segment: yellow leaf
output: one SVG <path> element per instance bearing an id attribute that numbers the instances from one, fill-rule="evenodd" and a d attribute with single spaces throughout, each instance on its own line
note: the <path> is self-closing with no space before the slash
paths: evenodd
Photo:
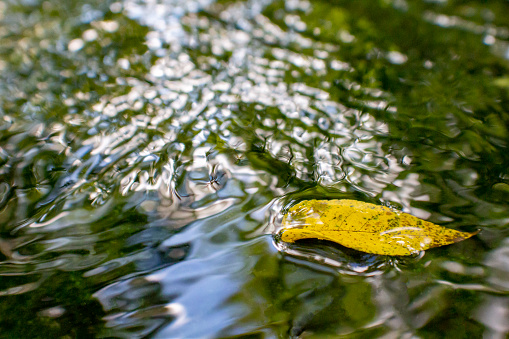
<path id="1" fill-rule="evenodd" d="M 384 255 L 410 255 L 431 248 L 451 244 L 468 238 L 478 233 L 478 231 L 471 233 L 458 231 L 433 224 L 408 214 L 385 207 L 353 200 L 307 200 L 293 206 L 283 218 L 281 231 L 279 233 L 282 241 L 289 242 L 294 242 L 301 239 L 313 238 L 332 241 L 350 248 L 369 253 Z"/>

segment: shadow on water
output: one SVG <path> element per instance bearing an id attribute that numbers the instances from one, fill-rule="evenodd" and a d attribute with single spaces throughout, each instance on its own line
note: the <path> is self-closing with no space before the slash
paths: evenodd
<path id="1" fill-rule="evenodd" d="M 12 338 L 84 337 L 156 338 L 233 337 L 351 337 L 502 338 L 509 334 L 509 249 L 508 236 L 509 158 L 507 150 L 509 118 L 509 26 L 507 1 L 375 1 L 226 1 L 196 0 L 48 1 L 0 1 L 0 314 L 1 335 Z M 359 200 L 389 206 L 443 226 L 461 230 L 483 229 L 475 238 L 408 258 L 393 258 L 364 254 L 326 242 L 307 241 L 291 245 L 278 242 L 272 235 L 284 212 L 294 203 L 310 198 Z"/>

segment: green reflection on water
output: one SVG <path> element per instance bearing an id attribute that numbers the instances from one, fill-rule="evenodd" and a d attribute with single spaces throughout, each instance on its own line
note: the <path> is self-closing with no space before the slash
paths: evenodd
<path id="1" fill-rule="evenodd" d="M 117 2 L 30 1 L 0 3 L 0 276 L 0 330 L 5 337 L 127 337 L 342 336 L 352 338 L 387 336 L 454 337 L 507 336 L 509 325 L 503 315 L 509 310 L 509 279 L 507 231 L 509 93 L 507 87 L 509 32 L 507 1 L 474 2 L 470 1 L 285 1 L 176 1 L 159 3 L 128 0 Z M 476 238 L 406 260 L 361 254 L 323 241 L 286 246 L 273 242 L 271 233 L 281 212 L 297 201 L 312 198 L 347 198 L 391 205 L 441 225 L 463 230 L 484 229 Z"/>

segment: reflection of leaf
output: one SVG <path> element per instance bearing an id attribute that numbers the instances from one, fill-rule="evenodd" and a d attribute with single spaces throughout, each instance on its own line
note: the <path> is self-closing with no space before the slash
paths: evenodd
<path id="1" fill-rule="evenodd" d="M 393 210 L 387 207 L 351 200 L 306 200 L 292 207 L 284 217 L 282 222 L 281 239 L 286 242 L 294 242 L 301 239 L 314 238 L 336 242 L 346 247 L 369 253 L 387 255 L 410 255 L 431 248 L 450 244 L 469 238 L 477 233 L 462 232 L 436 225 L 405 213 Z"/>

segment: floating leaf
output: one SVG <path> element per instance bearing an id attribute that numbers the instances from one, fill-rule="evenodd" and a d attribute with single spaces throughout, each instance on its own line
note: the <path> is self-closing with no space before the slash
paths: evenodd
<path id="1" fill-rule="evenodd" d="M 294 242 L 301 239 L 313 238 L 332 241 L 350 248 L 369 253 L 385 255 L 410 255 L 431 248 L 446 245 L 464 240 L 478 233 L 478 231 L 471 233 L 458 231 L 433 224 L 408 214 L 385 207 L 353 200 L 306 200 L 292 207 L 284 217 L 282 223 L 282 229 L 279 234 L 283 242 Z"/>

